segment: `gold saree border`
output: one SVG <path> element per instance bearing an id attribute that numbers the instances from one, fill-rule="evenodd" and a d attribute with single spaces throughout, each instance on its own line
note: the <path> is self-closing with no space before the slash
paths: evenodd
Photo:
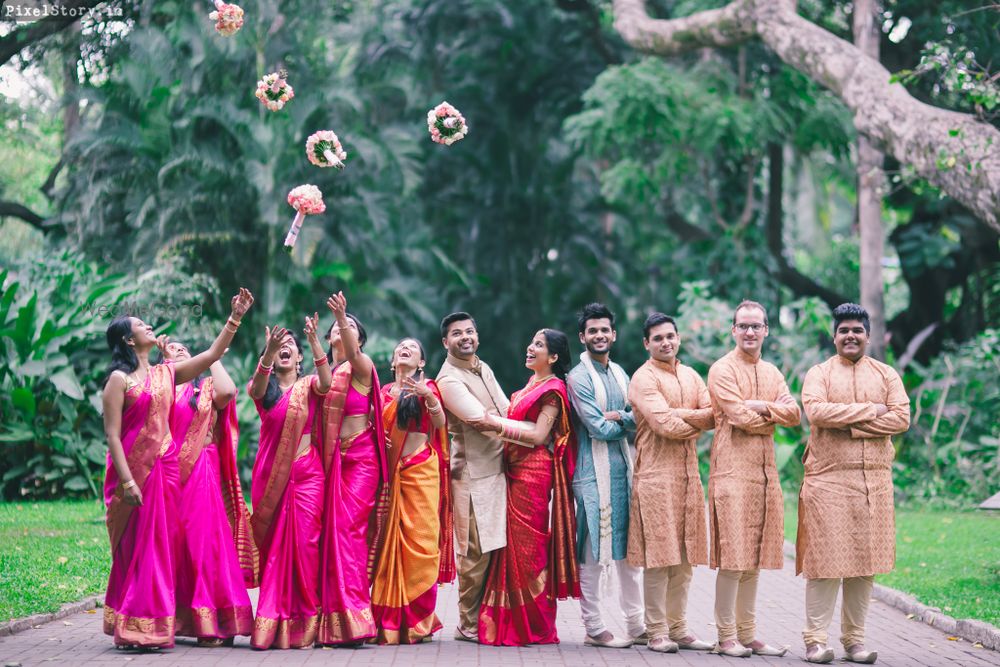
<path id="1" fill-rule="evenodd" d="M 321 614 L 319 633 L 316 643 L 326 645 L 365 640 L 375 635 L 375 624 L 371 608 L 364 608 L 359 610 L 346 610 Z"/>
<path id="2" fill-rule="evenodd" d="M 258 649 L 269 649 L 310 648 L 315 643 L 319 621 L 319 614 L 301 618 L 276 619 L 259 616 L 255 619 L 253 630 L 251 634 L 251 647 Z"/>
<path id="3" fill-rule="evenodd" d="M 217 609 L 206 607 L 196 607 L 177 610 L 175 632 L 176 636 L 228 638 L 239 635 L 244 636 L 250 635 L 254 626 L 252 607 L 248 605 L 242 605 Z"/>
<path id="4" fill-rule="evenodd" d="M 115 637 L 115 644 L 121 646 L 133 646 L 171 648 L 174 646 L 174 641 L 176 618 L 172 616 L 153 618 L 136 617 L 124 615 L 119 613 L 111 607 L 105 606 L 103 616 L 103 633 Z"/>

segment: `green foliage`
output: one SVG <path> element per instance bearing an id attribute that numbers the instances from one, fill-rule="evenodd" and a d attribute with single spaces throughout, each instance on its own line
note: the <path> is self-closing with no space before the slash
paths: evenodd
<path id="1" fill-rule="evenodd" d="M 63 500 L 43 502 L 0 502 L 0 623 L 34 614 L 57 611 L 63 604 L 101 593 L 107 585 L 110 563 L 107 531 L 104 522 L 104 505 L 99 501 Z"/>
<path id="2" fill-rule="evenodd" d="M 910 429 L 899 444 L 895 477 L 900 494 L 904 500 L 963 506 L 975 505 L 1000 490 L 1000 387 L 997 382 L 1000 369 L 1000 331 L 991 328 L 969 342 L 948 348 L 931 363 L 907 374 L 914 387 L 910 392 L 912 416 Z"/>

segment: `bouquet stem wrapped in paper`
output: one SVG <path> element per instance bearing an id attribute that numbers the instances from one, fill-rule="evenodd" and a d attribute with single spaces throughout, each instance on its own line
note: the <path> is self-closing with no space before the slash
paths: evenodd
<path id="1" fill-rule="evenodd" d="M 313 134 L 307 139 L 306 146 L 307 157 L 312 164 L 321 167 L 334 167 L 344 170 L 347 154 L 334 131 L 324 130 Z"/>

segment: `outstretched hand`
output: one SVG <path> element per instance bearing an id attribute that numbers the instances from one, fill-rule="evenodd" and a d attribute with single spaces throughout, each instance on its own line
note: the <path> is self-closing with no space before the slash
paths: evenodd
<path id="1" fill-rule="evenodd" d="M 306 315 L 305 320 L 304 333 L 307 339 L 311 342 L 318 342 L 318 313 L 314 313 L 312 317 Z"/>
<path id="2" fill-rule="evenodd" d="M 166 335 L 159 335 L 156 339 L 156 346 L 160 351 L 162 356 L 166 359 L 166 349 L 170 342 L 170 337 Z"/>
<path id="3" fill-rule="evenodd" d="M 327 301 L 327 305 L 330 311 L 339 322 L 342 318 L 346 316 L 347 305 L 347 301 L 342 291 L 340 291 L 330 296 Z"/>
<path id="4" fill-rule="evenodd" d="M 239 322 L 254 302 L 253 294 L 248 289 L 241 287 L 238 293 L 231 298 L 231 318 Z"/>
<path id="5" fill-rule="evenodd" d="M 402 379 L 402 385 L 401 389 L 417 395 L 422 398 L 426 398 L 432 395 L 431 389 L 427 386 L 423 380 L 423 373 L 421 370 L 419 380 L 416 375 L 407 376 Z"/>
<path id="6" fill-rule="evenodd" d="M 288 332 L 285 328 L 276 326 L 272 328 L 265 326 L 265 355 L 273 357 L 281 347 L 282 343 Z"/>

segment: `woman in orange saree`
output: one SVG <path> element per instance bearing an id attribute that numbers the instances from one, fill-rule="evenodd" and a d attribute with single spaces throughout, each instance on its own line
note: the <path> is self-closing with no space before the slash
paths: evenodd
<path id="1" fill-rule="evenodd" d="M 238 635 L 250 635 L 253 625 L 253 614 L 246 588 L 256 586 L 257 562 L 249 525 L 249 512 L 245 505 L 236 465 L 236 446 L 238 439 L 235 399 L 237 388 L 219 360 L 210 366 L 212 376 L 177 385 L 169 426 L 179 448 L 179 471 L 181 494 L 179 505 L 179 550 L 176 568 L 177 635 L 197 637 L 199 646 L 220 646 Z M 164 358 L 175 362 L 191 358 L 188 347 L 173 340 L 164 349 Z"/>
<path id="2" fill-rule="evenodd" d="M 569 344 L 564 333 L 550 329 L 538 331 L 527 349 L 525 364 L 534 374 L 525 387 L 512 395 L 507 420 L 488 415 L 474 425 L 477 429 L 498 431 L 503 439 L 508 491 L 507 524 L 507 546 L 495 552 L 489 567 L 479 618 L 479 639 L 482 644 L 516 646 L 537 643 L 559 643 L 556 627 L 556 600 L 580 595 L 575 543 L 575 516 L 571 483 L 576 456 L 568 399 L 564 380 L 569 368 Z"/>
<path id="3" fill-rule="evenodd" d="M 389 475 L 384 524 L 375 546 L 375 565 L 372 593 L 372 607 L 377 633 L 374 642 L 381 644 L 417 643 L 429 638 L 443 626 L 434 611 L 438 584 L 451 582 L 455 576 L 446 421 L 439 392 L 434 382 L 423 379 L 424 351 L 417 339 L 405 338 L 396 347 L 391 360 L 396 381 L 382 388 L 382 425 L 388 436 L 387 454 Z"/>
<path id="4" fill-rule="evenodd" d="M 251 293 L 243 288 L 233 299 L 230 318 L 209 349 L 189 359 L 150 366 L 149 353 L 154 346 L 166 347 L 167 337 L 156 338 L 151 327 L 138 318 L 125 316 L 114 319 L 107 329 L 107 341 L 113 356 L 103 394 L 104 419 L 109 448 L 104 493 L 112 555 L 112 564 L 105 600 L 103 630 L 114 637 L 115 646 L 134 648 L 172 648 L 176 626 L 175 575 L 177 528 L 176 508 L 179 498 L 179 446 L 174 442 L 168 424 L 175 393 L 175 384 L 188 382 L 209 368 L 228 348 L 244 314 L 254 302 Z"/>
<path id="5" fill-rule="evenodd" d="M 314 644 L 318 631 L 320 539 L 324 481 L 319 449 L 323 434 L 319 417 L 322 400 L 331 385 L 331 373 L 316 332 L 317 318 L 306 317 L 305 331 L 314 359 L 316 375 L 301 375 L 302 349 L 294 333 L 279 327 L 267 328 L 265 348 L 249 386 L 249 392 L 261 418 L 260 443 L 253 471 L 251 493 L 252 504 L 251 529 L 259 554 L 261 578 L 257 611 L 251 638 L 251 648 L 309 648 Z"/>

